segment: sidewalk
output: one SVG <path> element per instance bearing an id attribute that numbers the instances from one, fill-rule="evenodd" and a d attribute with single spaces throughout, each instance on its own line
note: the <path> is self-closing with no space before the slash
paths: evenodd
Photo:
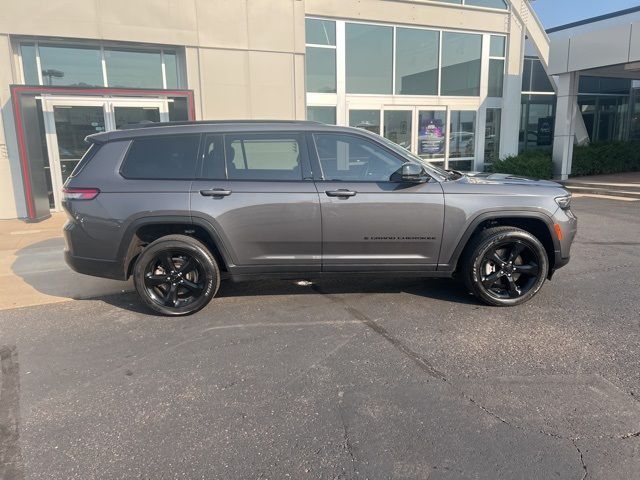
<path id="1" fill-rule="evenodd" d="M 628 172 L 616 174 L 588 176 L 571 178 L 562 182 L 568 188 L 578 196 L 605 197 L 612 199 L 627 201 L 636 201 L 640 200 L 640 172 Z"/>
<path id="2" fill-rule="evenodd" d="M 64 261 L 62 253 L 64 246 L 62 235 L 62 228 L 66 220 L 66 215 L 62 213 L 54 213 L 51 218 L 38 223 L 26 223 L 20 220 L 0 220 L 0 310 L 11 308 L 62 302 L 74 299 L 91 298 L 121 292 L 132 288 L 131 282 L 121 282 L 82 275 L 72 271 Z"/>

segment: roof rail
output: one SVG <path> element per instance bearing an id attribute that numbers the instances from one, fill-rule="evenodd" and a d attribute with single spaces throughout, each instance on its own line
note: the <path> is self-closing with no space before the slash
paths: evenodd
<path id="1" fill-rule="evenodd" d="M 321 122 L 305 120 L 256 120 L 252 119 L 250 120 L 210 120 L 188 121 L 151 122 L 147 121 L 144 121 L 140 123 L 128 124 L 120 127 L 119 130 L 124 130 L 154 127 L 173 126 L 196 125 L 201 125 L 236 124 L 262 124 L 266 123 L 287 124 L 321 124 Z"/>

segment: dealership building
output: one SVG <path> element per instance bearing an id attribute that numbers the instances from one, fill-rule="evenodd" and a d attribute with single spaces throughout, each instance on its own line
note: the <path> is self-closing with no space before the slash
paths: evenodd
<path id="1" fill-rule="evenodd" d="M 37 0 L 5 0 L 0 15 L 0 218 L 42 219 L 61 208 L 60 189 L 87 148 L 84 136 L 141 122 L 223 119 L 306 119 L 364 128 L 382 135 L 430 161 L 458 170 L 482 170 L 495 159 L 534 148 L 552 150 L 557 178 L 565 178 L 570 171 L 573 144 L 593 140 L 640 140 L 640 7 L 545 31 L 527 0 L 111 0 L 48 2 Z"/>

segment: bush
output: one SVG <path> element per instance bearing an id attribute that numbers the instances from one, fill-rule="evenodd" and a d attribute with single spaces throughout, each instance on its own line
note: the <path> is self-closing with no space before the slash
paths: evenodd
<path id="1" fill-rule="evenodd" d="M 575 146 L 574 150 L 571 176 L 605 174 L 633 171 L 640 171 L 640 142 L 605 142 L 603 143 L 596 143 L 586 146 Z"/>
<path id="2" fill-rule="evenodd" d="M 497 160 L 487 166 L 487 171 L 495 173 L 503 173 L 538 179 L 551 179 L 553 175 L 553 168 L 551 154 L 548 152 L 537 150 L 530 150 L 518 155 L 506 157 L 501 160 Z"/>

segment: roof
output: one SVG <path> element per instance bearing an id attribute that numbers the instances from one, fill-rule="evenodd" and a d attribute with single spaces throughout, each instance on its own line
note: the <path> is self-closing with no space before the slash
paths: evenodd
<path id="1" fill-rule="evenodd" d="M 200 121 L 178 122 L 150 123 L 130 125 L 123 129 L 98 133 L 87 136 L 86 140 L 92 143 L 104 143 L 115 140 L 131 139 L 137 137 L 182 134 L 251 132 L 290 131 L 344 130 L 350 128 L 323 124 L 319 122 L 308 121 L 258 120 L 218 120 L 216 121 Z"/>
<path id="2" fill-rule="evenodd" d="M 546 31 L 548 34 L 576 27 L 614 18 L 621 16 L 627 15 L 633 13 L 640 12 L 640 6 L 636 7 L 633 7 L 623 10 L 613 12 L 599 16 L 594 17 L 558 26 L 547 29 Z"/>

